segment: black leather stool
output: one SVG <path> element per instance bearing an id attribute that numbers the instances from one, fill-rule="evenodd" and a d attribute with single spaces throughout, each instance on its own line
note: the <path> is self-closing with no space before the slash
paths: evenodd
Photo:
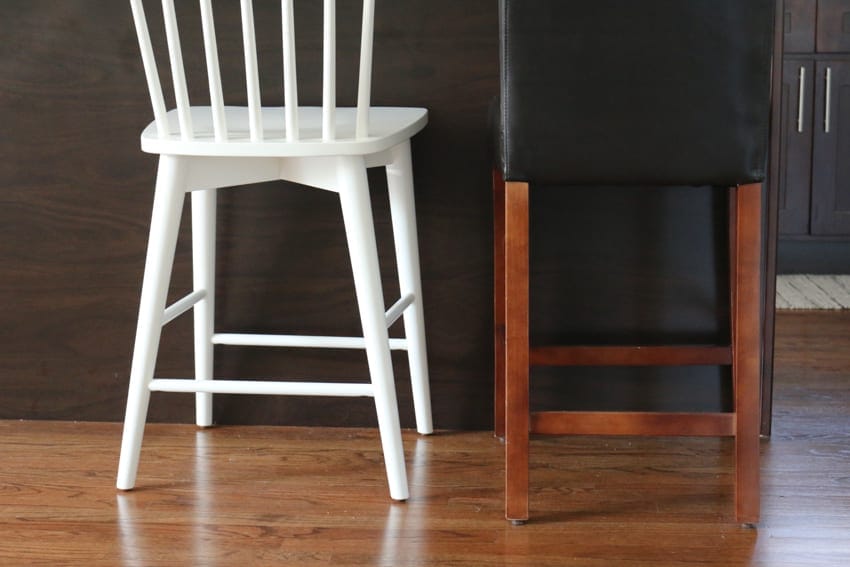
<path id="1" fill-rule="evenodd" d="M 775 0 L 534 0 L 500 0 L 501 82 L 497 142 L 497 167 L 494 173 L 495 236 L 496 433 L 506 440 L 506 518 L 520 523 L 528 519 L 528 469 L 529 433 L 559 434 L 735 436 L 735 519 L 742 523 L 756 523 L 759 517 L 760 324 L 762 183 L 765 176 Z M 529 345 L 529 187 L 538 184 L 563 187 L 650 186 L 729 187 L 730 199 L 731 345 L 533 346 Z M 734 385 L 734 410 L 728 413 L 579 412 L 529 412 L 529 367 L 558 365 L 731 365 Z"/>

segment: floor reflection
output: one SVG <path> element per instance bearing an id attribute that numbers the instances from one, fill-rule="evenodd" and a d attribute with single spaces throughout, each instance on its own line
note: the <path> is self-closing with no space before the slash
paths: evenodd
<path id="1" fill-rule="evenodd" d="M 419 437 L 415 442 L 414 449 L 408 463 L 410 498 L 406 503 L 394 502 L 389 505 L 383 531 L 380 552 L 378 559 L 378 565 L 397 565 L 405 559 L 420 557 L 423 551 L 421 547 L 423 539 L 424 517 L 420 504 L 427 486 L 428 441 Z"/>
<path id="2" fill-rule="evenodd" d="M 246 510 L 240 510 L 240 503 L 230 500 L 222 493 L 213 467 L 222 456 L 216 449 L 216 437 L 208 431 L 200 430 L 195 432 L 190 469 L 182 473 L 168 473 L 169 481 L 161 482 L 150 479 L 136 490 L 116 494 L 116 506 L 121 565 L 183 564 L 210 565 L 222 559 L 219 555 L 226 547 L 216 538 L 235 539 L 250 538 L 238 554 L 291 559 L 304 564 L 328 560 L 328 551 L 313 553 L 303 546 L 312 537 L 322 538 L 324 529 L 335 529 L 337 521 L 325 522 L 320 517 L 325 513 L 313 508 L 320 504 L 307 499 L 310 512 L 301 525 L 292 525 L 293 511 L 275 512 L 280 523 L 273 522 L 268 526 L 269 515 L 259 518 L 255 524 L 250 519 L 257 502 L 248 503 Z M 358 526 L 364 538 L 362 547 L 343 551 L 368 558 L 368 564 L 397 565 L 427 552 L 427 497 L 429 486 L 429 451 L 432 447 L 428 439 L 414 439 L 407 452 L 410 498 L 405 502 L 391 501 L 383 486 L 368 503 L 374 522 Z M 276 497 L 253 494 L 251 498 Z M 228 530 L 221 531 L 222 525 L 230 526 Z M 381 510 L 386 513 L 381 521 Z M 246 515 L 234 521 L 242 513 Z"/>
<path id="3" fill-rule="evenodd" d="M 131 492 L 119 492 L 116 496 L 116 500 L 118 519 L 118 533 L 121 559 L 123 565 L 140 565 L 144 564 L 143 550 L 148 547 L 143 540 L 143 536 L 140 530 L 138 521 L 139 515 L 136 505 L 135 495 Z"/>
<path id="4" fill-rule="evenodd" d="M 210 468 L 212 464 L 212 450 L 209 436 L 207 431 L 201 429 L 195 432 L 194 477 L 194 495 L 192 537 L 193 557 L 198 558 L 203 557 L 213 543 L 207 540 L 215 536 L 210 534 L 207 525 L 212 519 L 211 504 L 213 500 L 210 496 L 215 489 L 210 483 Z"/>

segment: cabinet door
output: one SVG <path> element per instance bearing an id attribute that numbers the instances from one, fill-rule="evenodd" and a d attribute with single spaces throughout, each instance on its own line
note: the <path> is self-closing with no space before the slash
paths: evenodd
<path id="1" fill-rule="evenodd" d="M 800 235 L 809 233 L 812 150 L 813 105 L 814 85 L 814 65 L 812 60 L 786 60 L 783 64 L 783 71 L 781 97 L 781 120 L 779 190 L 779 232 L 784 235 Z"/>
<path id="2" fill-rule="evenodd" d="M 817 11 L 817 52 L 845 52 L 850 51 L 850 0 L 818 0 Z"/>
<path id="3" fill-rule="evenodd" d="M 783 49 L 785 53 L 810 53 L 814 52 L 815 41 L 816 0 L 785 0 L 784 5 L 783 32 Z"/>
<path id="4" fill-rule="evenodd" d="M 816 68 L 815 112 L 812 185 L 812 201 L 811 234 L 816 235 L 850 235 L 850 61 L 832 61 L 818 61 Z"/>

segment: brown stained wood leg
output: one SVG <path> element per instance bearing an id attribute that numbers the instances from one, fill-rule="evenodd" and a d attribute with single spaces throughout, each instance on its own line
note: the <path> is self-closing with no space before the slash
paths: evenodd
<path id="1" fill-rule="evenodd" d="M 505 321 L 506 353 L 505 362 L 506 402 L 505 406 L 506 496 L 506 519 L 514 521 L 525 521 L 528 517 L 529 421 L 529 199 L 529 183 L 507 182 L 505 186 Z"/>
<path id="2" fill-rule="evenodd" d="M 505 433 L 505 259 L 505 185 L 502 172 L 498 168 L 494 168 L 492 174 L 494 213 L 494 358 L 494 432 L 496 437 L 504 438 Z"/>
<path id="3" fill-rule="evenodd" d="M 761 323 L 760 318 L 762 189 L 760 183 L 739 186 L 736 193 L 737 208 L 736 221 L 736 294 L 734 319 L 733 374 L 735 393 L 736 431 L 735 444 L 736 462 L 735 499 L 736 520 L 740 523 L 756 523 L 759 519 L 760 485 L 759 432 L 760 418 Z"/>

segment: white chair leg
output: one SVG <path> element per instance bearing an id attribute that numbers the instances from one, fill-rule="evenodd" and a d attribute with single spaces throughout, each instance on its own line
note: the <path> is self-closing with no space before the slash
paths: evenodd
<path id="1" fill-rule="evenodd" d="M 181 159 L 171 156 L 160 156 L 151 224 L 145 266 L 136 336 L 131 368 L 129 389 L 117 478 L 117 488 L 127 490 L 134 487 L 150 394 L 149 385 L 153 375 L 161 332 L 163 315 L 171 273 L 184 196 L 185 166 Z"/>
<path id="2" fill-rule="evenodd" d="M 215 284 L 216 199 L 216 189 L 192 192 L 192 231 L 193 283 L 194 291 L 204 290 L 207 296 L 194 305 L 194 323 L 195 375 L 196 380 L 213 380 L 213 350 L 212 337 L 214 330 Z M 196 424 L 201 427 L 208 427 L 213 424 L 212 405 L 212 393 L 196 393 Z"/>
<path id="3" fill-rule="evenodd" d="M 404 313 L 404 324 L 405 334 L 408 344 L 408 354 L 417 428 L 420 434 L 431 434 L 433 430 L 423 308 L 415 209 L 410 144 L 408 140 L 392 149 L 393 161 L 386 168 L 390 204 L 401 295 L 413 294 L 415 299 Z"/>
<path id="4" fill-rule="evenodd" d="M 385 307 L 380 276 L 376 242 L 365 164 L 362 158 L 356 157 L 339 158 L 338 173 L 339 192 L 365 343 L 371 381 L 374 387 L 375 402 L 391 498 L 398 500 L 405 500 L 409 497 L 396 396 L 385 316 Z"/>

